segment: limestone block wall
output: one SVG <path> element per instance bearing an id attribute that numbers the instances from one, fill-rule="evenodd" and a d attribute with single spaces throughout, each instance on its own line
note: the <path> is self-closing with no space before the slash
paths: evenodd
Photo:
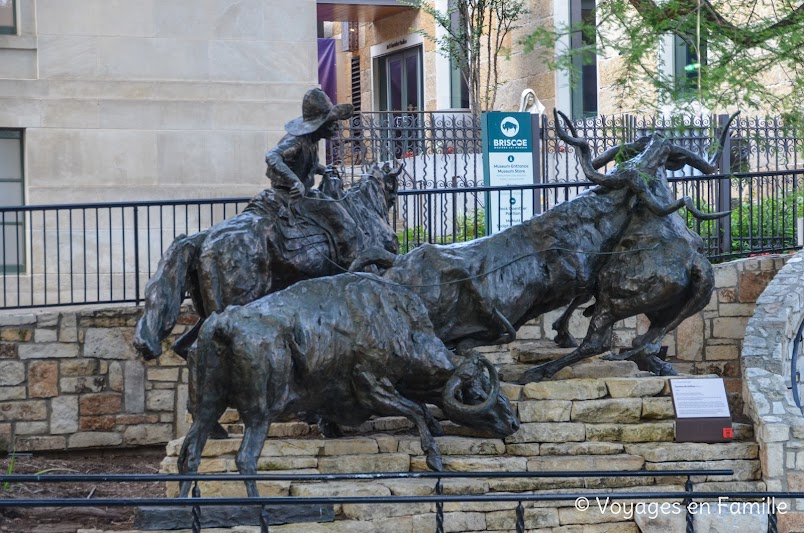
<path id="1" fill-rule="evenodd" d="M 675 443 L 672 402 L 666 378 L 649 377 L 570 379 L 505 388 L 523 424 L 518 432 L 504 440 L 485 437 L 451 424 L 443 424 L 448 436 L 437 438 L 446 470 L 466 472 L 546 472 L 579 470 L 650 471 L 696 469 L 732 469 L 734 475 L 695 478 L 697 491 L 765 490 L 760 478 L 758 453 L 750 425 L 735 424 L 735 442 L 719 444 Z M 303 438 L 274 437 L 267 440 L 257 463 L 261 473 L 328 473 L 427 471 L 418 435 L 392 430 L 410 427 L 406 419 L 377 419 L 360 437 L 325 440 L 312 433 Z M 685 477 L 631 476 L 604 478 L 592 477 L 487 479 L 444 479 L 444 494 L 478 494 L 511 493 L 557 494 L 589 491 L 602 494 L 614 491 L 682 491 Z M 683 531 L 684 515 L 672 517 L 677 522 L 652 521 L 648 515 L 635 519 L 624 511 L 577 510 L 571 501 L 525 503 L 526 531 L 593 531 L 599 533 Z M 319 526 L 301 524 L 284 526 L 289 531 L 323 531 L 410 532 L 434 530 L 435 508 L 429 504 L 391 505 L 344 505 L 335 506 L 336 522 Z M 259 490 L 263 496 L 434 495 L 434 480 L 396 480 L 311 483 L 283 481 L 259 481 Z M 445 503 L 445 531 L 513 531 L 515 527 L 515 502 Z M 241 442 L 238 438 L 207 442 L 200 467 L 201 472 L 237 472 L 234 459 Z M 242 482 L 201 482 L 201 496 L 245 496 Z M 169 443 L 161 471 L 174 474 L 182 439 Z M 170 482 L 166 495 L 175 496 L 179 487 Z M 761 531 L 744 525 L 734 531 Z M 286 435 L 292 426 L 276 424 Z M 710 531 L 699 521 L 695 530 Z"/>
<path id="2" fill-rule="evenodd" d="M 755 425 L 762 467 L 762 476 L 771 491 L 804 491 L 804 420 L 801 409 L 795 404 L 791 388 L 801 386 L 792 382 L 792 370 L 799 370 L 801 366 L 791 369 L 791 358 L 794 344 L 804 317 L 804 253 L 798 252 L 770 283 L 757 302 L 756 310 L 747 325 L 742 351 L 743 395 L 745 399 L 745 411 Z M 804 503 L 797 501 L 796 511 L 779 517 L 780 531 L 804 531 Z"/>
<path id="3" fill-rule="evenodd" d="M 135 354 L 131 342 L 140 310 L 129 307 L 40 312 L 7 310 L 0 315 L 0 448 L 22 450 L 48 450 L 105 446 L 116 447 L 163 443 L 186 433 L 187 371 L 182 360 L 169 350 L 171 338 L 165 342 L 166 352 L 158 361 L 145 363 Z M 671 361 L 681 373 L 712 374 L 723 376 L 733 397 L 741 391 L 739 354 L 744 330 L 759 294 L 789 256 L 752 258 L 715 266 L 717 286 L 709 305 L 701 313 L 688 319 L 665 339 Z M 550 341 L 554 334 L 550 324 L 560 315 L 557 310 L 521 327 L 518 340 L 510 345 L 482 348 L 488 357 L 500 367 L 503 377 L 511 382 L 533 364 L 568 351 L 557 349 Z M 555 378 L 594 378 L 604 375 L 632 376 L 636 366 L 632 362 L 606 363 L 605 375 L 594 359 L 562 371 Z M 644 321 L 634 317 L 619 324 L 615 331 L 616 346 L 629 347 L 632 339 L 646 327 Z M 586 330 L 585 319 L 577 311 L 571 330 L 580 338 Z M 185 313 L 173 333 L 182 333 L 196 318 Z M 738 404 L 733 411 L 739 415 L 742 410 Z"/>
<path id="4" fill-rule="evenodd" d="M 175 413 L 184 413 L 187 395 L 187 370 L 182 359 L 171 352 L 152 362 L 143 362 L 133 349 L 131 342 L 139 310 L 132 307 L 122 309 L 0 314 L 0 449 L 22 451 L 53 450 L 96 447 L 128 447 L 164 443 L 186 432 L 186 418 Z M 185 316 L 179 322 L 194 320 Z"/>

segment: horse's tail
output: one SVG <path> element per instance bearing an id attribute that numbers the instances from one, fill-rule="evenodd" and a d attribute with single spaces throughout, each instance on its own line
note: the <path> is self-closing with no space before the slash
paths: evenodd
<path id="1" fill-rule="evenodd" d="M 188 237 L 183 235 L 177 237 L 161 258 L 156 271 L 146 285 L 143 317 L 137 322 L 134 345 L 146 360 L 156 358 L 162 353 L 161 342 L 171 331 L 175 325 L 179 315 L 181 304 L 183 302 L 188 281 L 187 276 L 190 266 L 196 259 L 198 250 L 206 235 L 202 232 Z"/>

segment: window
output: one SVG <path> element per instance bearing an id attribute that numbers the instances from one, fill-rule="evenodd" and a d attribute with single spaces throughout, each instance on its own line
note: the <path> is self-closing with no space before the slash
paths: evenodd
<path id="1" fill-rule="evenodd" d="M 415 46 L 399 52 L 380 57 L 377 62 L 379 78 L 379 107 L 381 111 L 412 112 L 421 110 L 423 89 L 422 84 L 422 46 Z"/>
<path id="2" fill-rule="evenodd" d="M 16 23 L 16 0 L 0 0 L 0 34 L 17 34 Z"/>
<path id="3" fill-rule="evenodd" d="M 706 41 L 701 42 L 701 60 L 694 44 L 694 39 L 686 39 L 675 34 L 674 39 L 675 44 L 674 49 L 674 69 L 676 84 L 676 88 L 680 96 L 694 97 L 697 92 L 698 83 L 698 79 L 700 75 L 701 65 L 706 65 Z"/>
<path id="4" fill-rule="evenodd" d="M 22 147 L 22 132 L 18 130 L 6 130 L 0 129 L 0 208 L 22 206 L 24 202 L 23 188 Z M 23 266 L 23 212 L 12 211 L 0 211 L 0 269 L 4 272 L 19 272 Z"/>
<path id="5" fill-rule="evenodd" d="M 574 118 L 592 117 L 596 116 L 598 111 L 598 102 L 596 38 L 594 32 L 575 32 L 571 38 L 571 46 L 575 49 L 587 49 L 588 51 L 578 55 L 574 59 L 574 67 L 571 82 L 572 114 Z M 571 4 L 570 20 L 572 25 L 582 24 L 594 26 L 596 22 L 595 5 L 595 0 L 573 0 Z"/>

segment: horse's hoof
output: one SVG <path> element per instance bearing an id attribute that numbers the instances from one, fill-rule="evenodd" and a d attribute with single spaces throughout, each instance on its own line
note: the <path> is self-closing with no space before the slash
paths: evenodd
<path id="1" fill-rule="evenodd" d="M 560 334 L 555 337 L 555 342 L 558 347 L 565 348 L 575 348 L 579 345 L 576 339 L 572 335 L 568 334 Z"/>
<path id="2" fill-rule="evenodd" d="M 443 471 L 443 462 L 441 456 L 436 452 L 431 452 L 427 457 L 426 462 L 429 468 L 433 471 L 439 472 Z"/>
<path id="3" fill-rule="evenodd" d="M 211 439 L 218 440 L 228 439 L 230 434 L 226 431 L 221 424 L 216 424 L 211 433 L 210 436 Z"/>
<path id="4" fill-rule="evenodd" d="M 343 432 L 338 424 L 321 420 L 317 424 L 318 428 L 324 438 L 340 438 L 344 436 Z"/>
<path id="5" fill-rule="evenodd" d="M 525 372 L 520 380 L 520 384 L 524 385 L 525 384 L 533 382 L 539 382 L 543 380 L 547 377 L 549 377 L 547 370 L 544 365 L 538 365 Z"/>
<path id="6" fill-rule="evenodd" d="M 658 376 L 677 376 L 678 372 L 673 368 L 671 364 L 654 355 L 649 355 L 644 360 L 645 365 L 650 372 Z"/>

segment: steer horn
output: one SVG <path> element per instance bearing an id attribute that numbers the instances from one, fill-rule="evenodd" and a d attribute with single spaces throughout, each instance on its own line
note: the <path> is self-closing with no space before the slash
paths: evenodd
<path id="1" fill-rule="evenodd" d="M 591 150 L 586 140 L 578 137 L 576 129 L 568 117 L 563 113 L 554 108 L 554 115 L 557 134 L 562 141 L 578 149 L 580 155 L 578 158 L 581 168 L 589 181 L 608 188 L 623 188 L 628 186 L 629 181 L 626 177 L 622 177 L 617 175 L 607 175 L 596 171 L 592 159 Z M 568 134 L 566 130 L 561 126 L 562 120 L 572 135 Z"/>
<path id="2" fill-rule="evenodd" d="M 500 382 L 498 374 L 494 366 L 486 359 L 482 357 L 473 357 L 460 365 L 446 383 L 442 396 L 443 406 L 448 416 L 454 415 L 457 420 L 466 419 L 483 414 L 491 410 L 496 403 L 500 392 Z M 462 372 L 467 365 L 475 365 L 479 362 L 488 369 L 491 387 L 486 400 L 477 405 L 470 405 L 459 402 L 455 397 L 456 392 L 462 384 Z"/>

